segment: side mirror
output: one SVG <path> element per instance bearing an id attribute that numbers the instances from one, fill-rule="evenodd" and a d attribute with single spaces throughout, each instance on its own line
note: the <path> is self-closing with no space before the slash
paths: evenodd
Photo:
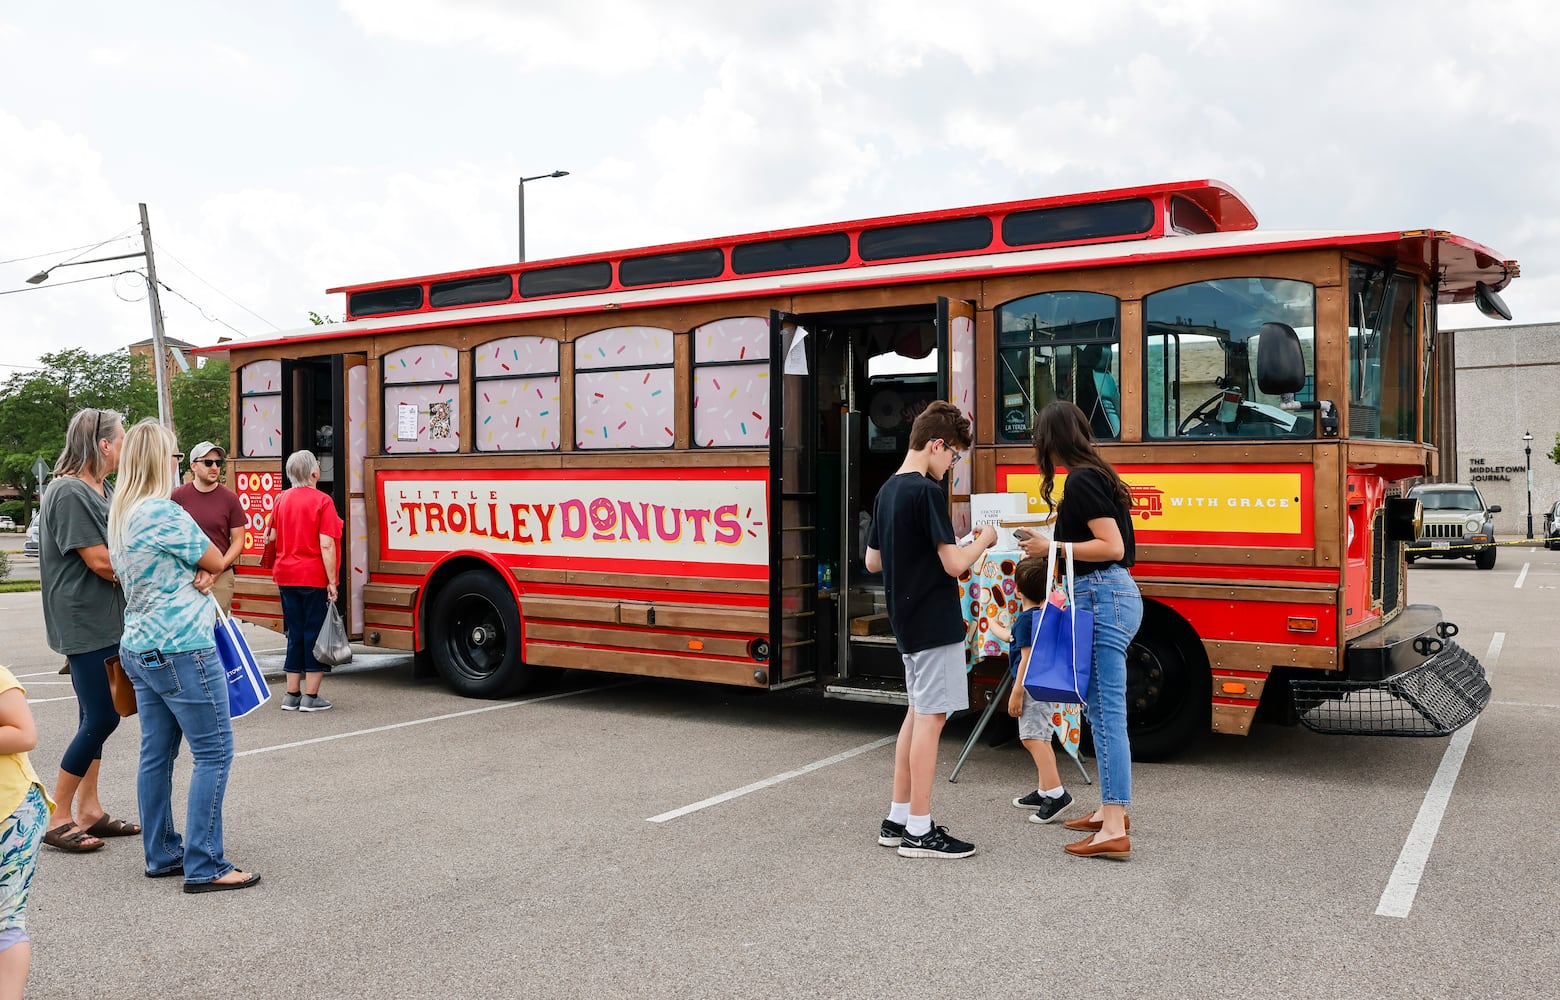
<path id="1" fill-rule="evenodd" d="M 1477 308 L 1485 316 L 1492 319 L 1511 320 L 1513 315 L 1509 308 L 1495 289 L 1483 281 L 1478 281 L 1475 285 L 1474 301 Z"/>
<path id="2" fill-rule="evenodd" d="M 1259 389 L 1263 394 L 1280 395 L 1299 393 L 1305 386 L 1306 378 L 1304 357 L 1298 336 L 1292 327 L 1284 323 L 1269 322 L 1262 325 L 1257 336 L 1257 380 Z"/>
<path id="3" fill-rule="evenodd" d="M 1500 505 L 1494 505 L 1489 507 L 1488 508 L 1488 513 L 1493 514 L 1500 513 L 1502 509 Z"/>

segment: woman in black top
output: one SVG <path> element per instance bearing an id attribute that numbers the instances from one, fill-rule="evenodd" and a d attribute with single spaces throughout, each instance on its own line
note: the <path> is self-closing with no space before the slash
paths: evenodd
<path id="1" fill-rule="evenodd" d="M 1126 722 L 1126 652 L 1141 623 L 1143 608 L 1140 592 L 1127 569 L 1136 561 L 1128 487 L 1095 448 L 1088 419 L 1074 403 L 1060 401 L 1049 404 L 1037 416 L 1034 432 L 1037 465 L 1042 477 L 1041 498 L 1057 510 L 1055 541 L 1073 543 L 1077 608 L 1094 614 L 1093 659 L 1086 709 L 1091 724 L 1100 778 L 1102 805 L 1093 815 L 1065 822 L 1069 829 L 1092 832 L 1092 836 L 1065 847 L 1071 855 L 1125 859 L 1131 855 L 1126 809 L 1131 797 L 1131 764 Z M 1021 542 L 1025 555 L 1045 557 L 1053 542 L 1033 533 Z M 1051 493 L 1058 467 L 1066 470 L 1065 492 L 1058 506 Z"/>

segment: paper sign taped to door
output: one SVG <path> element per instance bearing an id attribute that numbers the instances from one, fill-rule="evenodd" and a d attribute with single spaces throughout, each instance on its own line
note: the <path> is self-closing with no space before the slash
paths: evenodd
<path id="1" fill-rule="evenodd" d="M 805 341 L 808 335 L 805 328 L 797 327 L 790 345 L 787 351 L 784 366 L 784 374 L 805 376 L 809 374 L 805 346 Z"/>

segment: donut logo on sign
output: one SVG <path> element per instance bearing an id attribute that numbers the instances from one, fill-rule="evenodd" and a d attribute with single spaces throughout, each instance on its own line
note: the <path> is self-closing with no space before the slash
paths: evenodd
<path id="1" fill-rule="evenodd" d="M 611 501 L 604 498 L 598 498 L 589 504 L 588 513 L 594 532 L 594 540 L 616 541 L 614 531 L 617 525 L 618 515 L 616 507 Z"/>

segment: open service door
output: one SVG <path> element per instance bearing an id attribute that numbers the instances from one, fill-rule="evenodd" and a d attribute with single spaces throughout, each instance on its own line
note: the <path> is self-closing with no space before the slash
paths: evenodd
<path id="1" fill-rule="evenodd" d="M 817 673 L 819 649 L 818 624 L 817 486 L 816 475 L 818 420 L 817 386 L 812 376 L 815 347 L 806 329 L 787 313 L 771 311 L 771 362 L 769 510 L 770 536 L 770 685 L 774 686 L 809 679 Z"/>

